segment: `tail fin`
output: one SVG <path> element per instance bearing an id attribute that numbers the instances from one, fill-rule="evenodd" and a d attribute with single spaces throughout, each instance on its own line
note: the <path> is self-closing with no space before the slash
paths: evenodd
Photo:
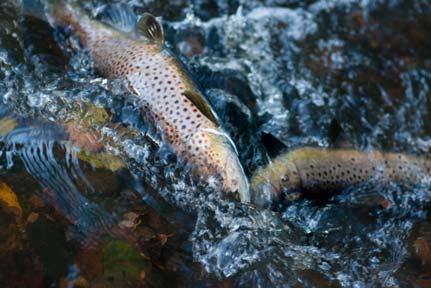
<path id="1" fill-rule="evenodd" d="M 36 18 L 44 20 L 47 20 L 45 9 L 44 1 L 42 0 L 22 0 L 22 6 L 21 4 L 22 13 L 23 15 L 36 17 Z"/>
<path id="2" fill-rule="evenodd" d="M 49 20 L 48 15 L 52 12 L 57 9 L 58 6 L 63 6 L 64 8 L 67 4 L 65 1 L 61 0 L 22 0 L 22 6 L 21 4 L 23 14 L 28 16 L 32 16 L 41 19 L 45 20 Z"/>
<path id="3" fill-rule="evenodd" d="M 22 11 L 24 15 L 31 16 L 47 21 L 53 26 L 60 25 L 73 25 L 77 23 L 76 15 L 74 11 L 76 7 L 72 7 L 66 0 L 22 0 Z"/>

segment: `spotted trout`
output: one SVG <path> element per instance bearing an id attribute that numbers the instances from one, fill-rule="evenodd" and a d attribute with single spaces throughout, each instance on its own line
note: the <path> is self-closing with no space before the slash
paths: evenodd
<path id="1" fill-rule="evenodd" d="M 139 99 L 144 118 L 155 126 L 162 139 L 177 156 L 180 161 L 187 162 L 193 175 L 201 180 L 208 181 L 211 177 L 222 180 L 222 191 L 238 193 L 241 201 L 250 202 L 248 182 L 238 158 L 234 144 L 230 138 L 222 128 L 216 115 L 197 84 L 193 81 L 180 61 L 164 46 L 164 35 L 162 26 L 156 18 L 147 13 L 143 14 L 138 21 L 134 21 L 135 28 L 128 32 L 116 29 L 114 25 L 108 25 L 92 19 L 79 8 L 60 0 L 46 2 L 48 20 L 55 26 L 65 25 L 70 27 L 92 58 L 95 70 L 102 76 L 111 79 L 119 79 L 125 82 L 129 91 Z M 111 18 L 123 27 L 129 26 L 129 22 L 135 18 L 131 11 L 116 11 Z"/>
<path id="2" fill-rule="evenodd" d="M 281 201 L 287 202 L 296 199 L 303 192 L 319 193 L 340 190 L 356 185 L 369 183 L 383 185 L 391 183 L 408 184 L 414 184 L 431 175 L 431 159 L 396 153 L 386 153 L 375 151 L 365 152 L 349 149 L 302 148 L 280 155 L 269 165 L 256 171 L 250 182 L 252 202 L 261 207 L 267 207 Z"/>

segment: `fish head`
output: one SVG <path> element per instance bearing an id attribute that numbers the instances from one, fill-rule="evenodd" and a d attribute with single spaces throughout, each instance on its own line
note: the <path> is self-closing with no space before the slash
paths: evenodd
<path id="1" fill-rule="evenodd" d="M 246 203 L 250 202 L 249 186 L 248 181 L 238 157 L 238 155 L 234 144 L 230 138 L 225 132 L 218 128 L 213 128 L 209 129 L 202 129 L 195 134 L 196 139 L 205 139 L 204 142 L 208 144 L 207 152 L 203 158 L 205 162 L 200 164 L 200 174 L 207 174 L 211 175 L 214 172 L 220 176 L 223 183 L 223 191 L 234 195 L 234 198 L 238 198 L 241 202 Z"/>
<path id="2" fill-rule="evenodd" d="M 300 197 L 299 190 L 300 184 L 300 180 L 294 163 L 286 159 L 276 159 L 265 167 L 257 170 L 251 179 L 251 192 L 250 190 L 252 204 L 259 208 L 266 209 L 270 208 L 275 210 Z"/>

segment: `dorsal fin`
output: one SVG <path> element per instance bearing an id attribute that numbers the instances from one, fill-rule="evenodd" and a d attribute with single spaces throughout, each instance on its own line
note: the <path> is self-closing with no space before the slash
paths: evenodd
<path id="1" fill-rule="evenodd" d="M 113 4 L 107 5 L 104 11 L 103 16 L 101 20 L 106 23 L 122 31 L 127 32 L 132 32 L 136 24 L 137 19 L 133 11 L 127 4 L 122 3 L 120 4 Z"/>
<path id="2" fill-rule="evenodd" d="M 136 30 L 143 34 L 147 39 L 158 44 L 162 45 L 164 42 L 164 35 L 163 28 L 160 22 L 152 15 L 148 13 L 144 13 L 139 20 L 136 27 Z"/>
<path id="3" fill-rule="evenodd" d="M 199 93 L 194 91 L 188 90 L 184 92 L 184 94 L 187 98 L 189 100 L 195 105 L 200 112 L 215 124 L 218 125 L 218 118 L 216 115 L 208 102 L 201 93 Z"/>
<path id="4" fill-rule="evenodd" d="M 353 148 L 354 146 L 350 138 L 343 129 L 338 120 L 334 118 L 331 122 L 328 128 L 329 143 L 334 147 L 339 148 Z"/>
<path id="5" fill-rule="evenodd" d="M 276 156 L 281 154 L 281 152 L 287 149 L 287 145 L 271 133 L 263 131 L 261 134 L 261 141 L 267 152 L 270 158 L 275 158 Z"/>

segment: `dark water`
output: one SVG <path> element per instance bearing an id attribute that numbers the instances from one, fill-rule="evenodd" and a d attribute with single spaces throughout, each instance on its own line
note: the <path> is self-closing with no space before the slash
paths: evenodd
<path id="1" fill-rule="evenodd" d="M 1 287 L 120 287 L 199 286 L 322 287 L 429 287 L 431 283 L 431 235 L 429 178 L 410 190 L 397 186 L 352 188 L 319 204 L 305 198 L 276 213 L 220 199 L 212 188 L 193 185 L 187 173 L 140 118 L 140 112 L 121 84 L 100 78 L 92 69 L 91 60 L 68 29 L 53 29 L 43 20 L 24 12 L 20 1 L 1 1 L 0 6 L 0 96 L 1 178 L 0 281 Z M 336 1 L 254 0 L 148 1 L 123 1 L 138 14 L 147 11 L 162 16 L 168 45 L 185 63 L 205 89 L 210 100 L 236 144 L 248 176 L 283 149 L 306 146 L 373 148 L 427 155 L 431 145 L 430 85 L 431 81 L 431 4 L 424 0 L 344 0 Z M 109 1 L 80 1 L 91 15 L 103 20 Z"/>

